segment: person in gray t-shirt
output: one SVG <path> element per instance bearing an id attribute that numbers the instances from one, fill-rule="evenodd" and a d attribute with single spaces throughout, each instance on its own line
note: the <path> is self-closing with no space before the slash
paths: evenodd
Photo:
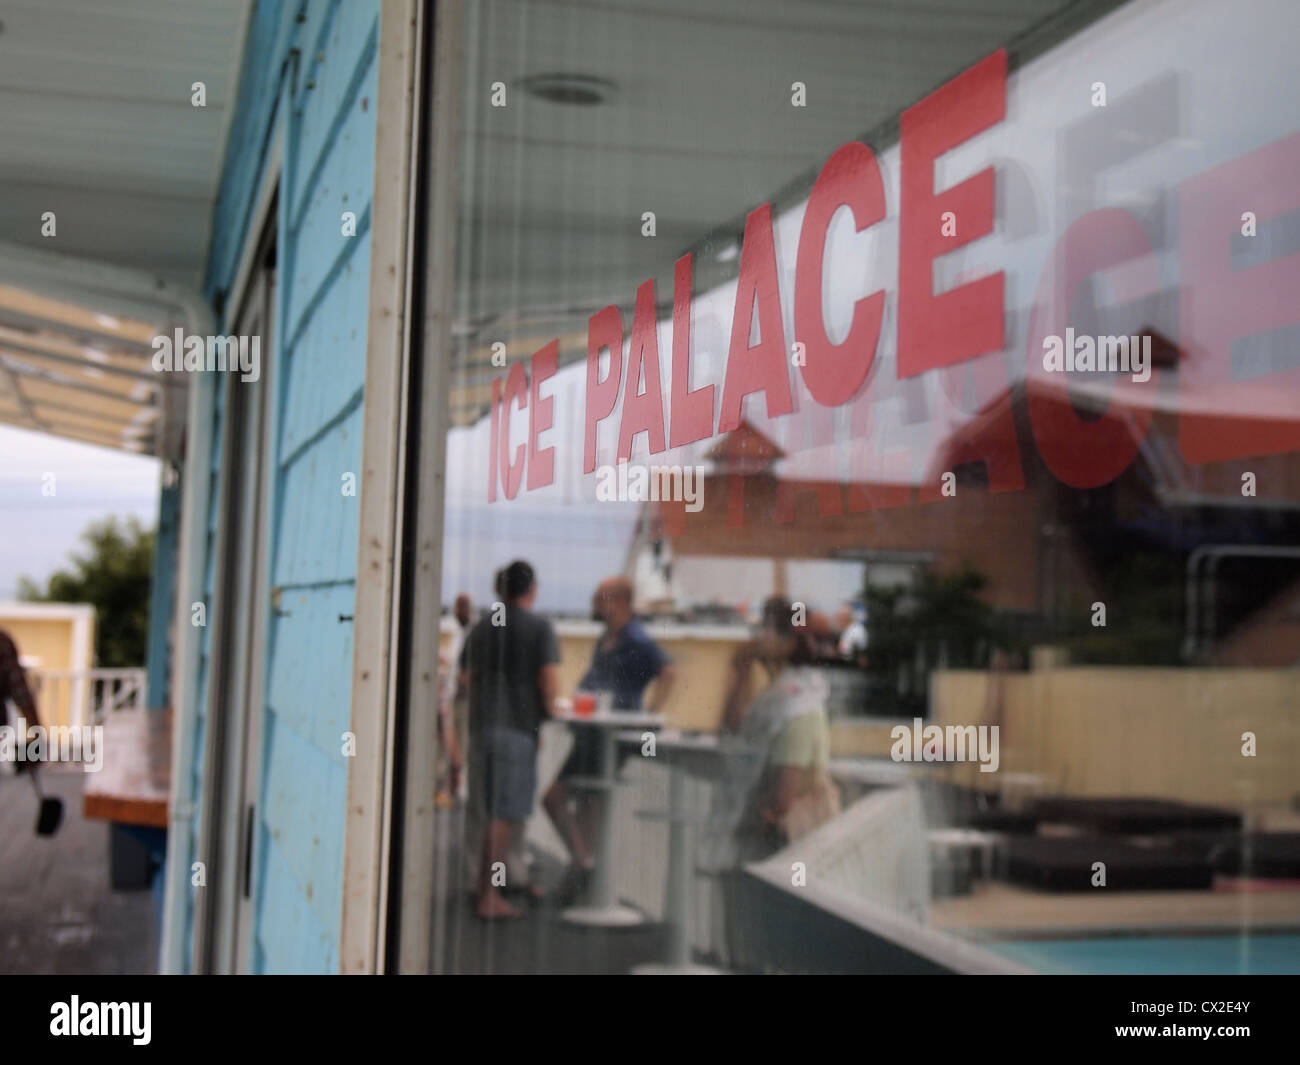
<path id="1" fill-rule="evenodd" d="M 487 919 L 518 917 L 521 912 L 507 901 L 500 890 L 512 833 L 531 813 L 536 792 L 538 731 L 543 721 L 553 713 L 558 686 L 559 649 L 551 623 L 530 611 L 538 590 L 533 571 L 527 562 L 515 561 L 502 572 L 498 589 L 505 603 L 497 604 L 470 630 L 459 660 L 469 697 L 471 773 L 479 776 L 490 822 L 484 838 L 478 885 L 478 916 Z"/>

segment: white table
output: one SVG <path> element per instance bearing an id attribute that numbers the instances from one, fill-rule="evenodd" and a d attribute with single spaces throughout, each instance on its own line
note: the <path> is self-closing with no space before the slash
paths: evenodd
<path id="1" fill-rule="evenodd" d="M 665 888 L 664 920 L 668 927 L 669 941 L 668 958 L 663 962 L 637 965 L 630 971 L 638 975 L 718 974 L 724 970 L 692 962 L 687 929 L 687 909 L 692 880 L 692 862 L 688 854 L 686 826 L 692 822 L 686 813 L 683 792 L 686 773 L 713 779 L 719 774 L 722 762 L 717 736 L 682 733 L 679 729 L 661 732 L 656 738 L 656 757 L 663 757 L 669 762 L 668 858 Z M 618 742 L 640 742 L 640 733 L 626 731 L 615 736 Z"/>
<path id="2" fill-rule="evenodd" d="M 615 790 L 618 786 L 615 735 L 620 730 L 636 729 L 638 742 L 642 731 L 661 729 L 665 723 L 663 715 L 639 711 L 598 711 L 585 716 L 565 713 L 555 718 L 577 728 L 597 728 L 600 736 L 600 776 L 592 778 L 571 778 L 567 784 L 606 793 L 590 899 L 586 904 L 571 907 L 563 911 L 562 918 L 569 923 L 593 927 L 630 927 L 644 922 L 644 915 L 634 908 L 620 904 L 615 895 L 613 855 L 613 827 L 612 807 Z"/>

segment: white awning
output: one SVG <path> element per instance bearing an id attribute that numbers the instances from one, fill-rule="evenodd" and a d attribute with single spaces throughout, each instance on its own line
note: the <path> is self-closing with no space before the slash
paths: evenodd
<path id="1" fill-rule="evenodd" d="M 111 5 L 55 4 L 42 0 L 15 0 L 5 5 L 0 33 L 0 423 L 127 451 L 175 459 L 183 443 L 185 375 L 152 372 L 152 337 L 210 318 L 198 300 L 250 6 L 248 0 L 121 0 Z"/>

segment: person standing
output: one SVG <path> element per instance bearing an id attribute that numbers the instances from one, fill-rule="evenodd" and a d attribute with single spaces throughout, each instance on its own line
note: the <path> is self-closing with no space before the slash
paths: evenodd
<path id="1" fill-rule="evenodd" d="M 729 959 L 734 967 L 744 970 L 761 964 L 765 909 L 741 870 L 745 864 L 762 860 L 840 814 L 840 792 L 829 776 L 830 736 L 827 709 L 828 684 L 817 664 L 814 644 L 807 627 L 794 625 L 792 603 L 776 597 L 764 603 L 761 622 L 752 639 L 735 650 L 728 678 L 718 747 L 726 766 L 713 796 L 713 809 L 702 841 L 701 866 L 713 874 L 722 893 Z M 767 685 L 755 691 L 755 673 L 766 674 Z"/>
<path id="2" fill-rule="evenodd" d="M 501 572 L 498 590 L 505 600 L 488 611 L 468 634 L 459 660 L 469 699 L 470 773 L 477 778 L 470 791 L 482 795 L 488 821 L 481 848 L 477 888 L 477 915 L 484 919 L 518 918 L 522 913 L 504 897 L 505 873 L 512 837 L 531 814 L 536 792 L 538 732 L 543 721 L 555 712 L 560 654 L 552 624 L 532 611 L 538 587 L 532 566 L 518 559 Z"/>
<path id="3" fill-rule="evenodd" d="M 0 724 L 5 724 L 7 717 L 7 704 L 11 701 L 24 718 L 25 726 L 21 734 L 22 742 L 26 743 L 26 730 L 40 725 L 36 704 L 26 680 L 17 646 L 6 631 L 0 629 Z"/>
<path id="4" fill-rule="evenodd" d="M 453 610 L 455 625 L 447 645 L 439 656 L 442 672 L 439 690 L 439 733 L 441 738 L 435 805 L 440 809 L 451 809 L 463 790 L 465 758 L 468 744 L 466 690 L 459 677 L 459 662 L 464 642 L 472 620 L 472 600 L 468 594 L 462 592 L 456 598 Z"/>
<path id="5" fill-rule="evenodd" d="M 579 684 L 579 691 L 610 692 L 613 711 L 641 711 L 643 694 L 653 681 L 655 686 L 645 709 L 654 713 L 660 712 L 672 687 L 675 675 L 669 658 L 648 635 L 633 613 L 633 584 L 624 577 L 610 577 L 599 584 L 593 596 L 593 615 L 606 626 L 594 649 L 591 664 Z M 583 889 L 595 864 L 594 849 L 606 803 L 602 792 L 580 792 L 569 783 L 574 778 L 600 776 L 601 743 L 595 728 L 576 726 L 572 750 L 543 801 L 548 814 L 570 852 L 572 863 L 560 894 L 571 899 Z"/>

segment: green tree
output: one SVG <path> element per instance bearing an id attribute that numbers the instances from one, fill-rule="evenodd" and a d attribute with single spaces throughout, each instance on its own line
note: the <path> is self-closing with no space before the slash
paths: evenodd
<path id="1" fill-rule="evenodd" d="M 1009 622 L 980 598 L 988 582 L 984 576 L 967 565 L 954 572 L 921 571 L 911 586 L 876 587 L 868 584 L 864 591 L 870 638 L 867 656 L 868 683 L 874 705 L 897 714 L 923 714 L 928 701 L 929 674 L 936 668 L 987 668 L 992 650 L 1009 642 Z"/>
<path id="2" fill-rule="evenodd" d="M 1105 602 L 1108 617 L 1106 627 L 1093 627 L 1091 605 L 1078 614 L 1065 618 L 1058 641 L 1068 649 L 1072 663 L 1118 666 L 1182 666 L 1181 649 L 1185 623 L 1184 590 L 1185 557 L 1168 552 L 1132 548 L 1106 561 L 1104 591 L 1097 598 Z"/>
<path id="3" fill-rule="evenodd" d="M 134 516 L 121 523 L 114 516 L 90 525 L 81 537 L 86 550 L 70 555 L 71 570 L 60 570 L 51 575 L 43 592 L 38 584 L 24 577 L 19 580 L 19 598 L 30 601 L 92 604 L 96 611 L 96 664 L 102 668 L 122 668 L 143 666 L 146 654 L 152 569 L 156 535 L 153 530 L 146 530 Z"/>

